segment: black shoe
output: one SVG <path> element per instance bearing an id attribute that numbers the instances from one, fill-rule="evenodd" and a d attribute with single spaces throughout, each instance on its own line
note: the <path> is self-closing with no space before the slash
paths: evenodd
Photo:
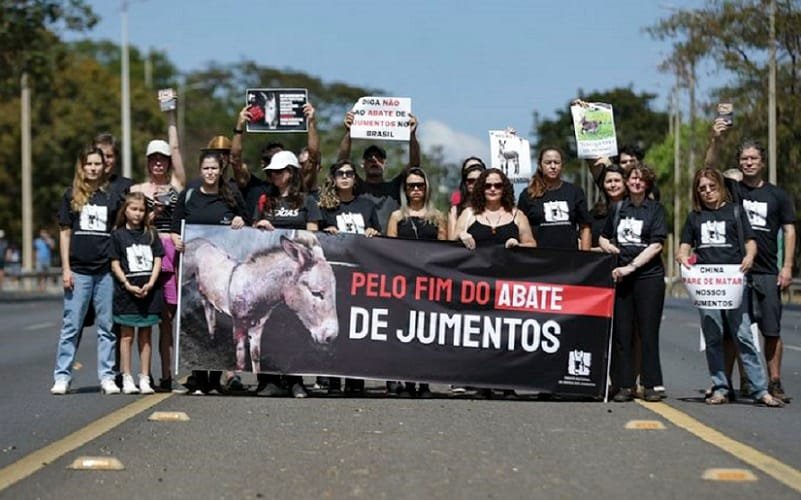
<path id="1" fill-rule="evenodd" d="M 503 393 L 504 398 L 510 400 L 514 400 L 518 399 L 518 397 L 515 391 L 513 390 L 504 390 Z"/>
<path id="2" fill-rule="evenodd" d="M 621 388 L 615 395 L 613 399 L 616 402 L 629 402 L 634 399 L 633 392 L 631 388 Z"/>
<path id="3" fill-rule="evenodd" d="M 490 389 L 477 389 L 476 393 L 475 398 L 480 399 L 491 399 L 492 397 L 492 390 Z"/>
<path id="4" fill-rule="evenodd" d="M 237 392 L 242 392 L 246 390 L 246 389 L 242 382 L 240 377 L 237 374 L 228 380 L 225 385 L 224 392 L 228 392 L 232 393 Z"/>
<path id="5" fill-rule="evenodd" d="M 400 391 L 398 395 L 403 398 L 411 398 L 416 396 L 417 392 L 415 388 L 415 384 L 407 382 Z"/>
<path id="6" fill-rule="evenodd" d="M 426 399 L 432 398 L 433 394 L 430 389 L 428 384 L 420 384 L 417 393 L 419 398 Z"/>
<path id="7" fill-rule="evenodd" d="M 345 385 L 344 390 L 345 394 L 353 396 L 359 396 L 364 395 L 365 391 L 365 385 L 364 380 L 354 379 L 345 379 Z"/>
<path id="8" fill-rule="evenodd" d="M 307 398 L 308 394 L 305 388 L 302 383 L 295 383 L 291 389 L 292 396 L 295 398 Z"/>
<path id="9" fill-rule="evenodd" d="M 257 393 L 269 397 L 282 396 L 286 395 L 286 390 L 271 382 L 266 383 L 262 389 L 257 389 Z"/>
<path id="10" fill-rule="evenodd" d="M 155 388 L 156 392 L 163 393 L 172 392 L 172 381 L 171 376 L 167 378 L 161 378 L 158 385 Z"/>
<path id="11" fill-rule="evenodd" d="M 645 388 L 643 398 L 647 402 L 658 402 L 662 400 L 662 396 L 653 388 Z"/>
<path id="12" fill-rule="evenodd" d="M 778 399 L 785 403 L 789 402 L 790 398 L 786 394 L 782 388 L 781 381 L 777 379 L 769 382 L 768 391 L 773 397 Z"/>
<path id="13" fill-rule="evenodd" d="M 330 386 L 331 382 L 331 378 L 318 376 L 316 379 L 314 386 L 314 389 L 328 389 Z"/>
<path id="14" fill-rule="evenodd" d="M 387 395 L 399 395 L 403 389 L 403 385 L 401 382 L 393 381 L 386 381 L 386 391 Z"/>

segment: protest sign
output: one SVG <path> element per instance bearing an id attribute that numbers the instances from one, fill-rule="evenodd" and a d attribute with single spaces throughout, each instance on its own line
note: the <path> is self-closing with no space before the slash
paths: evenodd
<path id="1" fill-rule="evenodd" d="M 351 138 L 405 141 L 410 140 L 411 128 L 410 116 L 411 112 L 411 98 L 397 97 L 371 97 L 361 97 L 353 107 L 354 119 L 350 129 Z"/>
<path id="2" fill-rule="evenodd" d="M 688 268 L 684 266 L 680 267 L 682 281 L 686 288 L 694 305 L 701 309 L 719 309 L 724 310 L 740 308 L 745 284 L 745 279 L 737 264 L 711 264 L 707 265 L 697 264 Z"/>
<path id="3" fill-rule="evenodd" d="M 307 132 L 307 125 L 305 116 L 303 112 L 303 107 L 308 101 L 308 93 L 306 89 L 288 89 L 255 88 L 246 90 L 246 104 L 251 117 L 246 126 L 248 132 Z"/>
<path id="4" fill-rule="evenodd" d="M 598 103 L 573 104 L 570 109 L 573 118 L 574 132 L 576 139 L 578 158 L 615 157 L 618 153 L 613 111 L 611 104 Z"/>
<path id="5" fill-rule="evenodd" d="M 577 251 L 480 247 L 471 252 L 458 244 L 285 230 L 261 231 L 250 228 L 235 230 L 226 227 L 186 225 L 186 248 L 182 267 L 178 356 L 185 369 L 236 369 L 250 371 L 444 383 L 486 387 L 534 390 L 602 398 L 606 387 L 610 333 L 614 294 L 611 272 L 614 257 Z"/>
<path id="6" fill-rule="evenodd" d="M 529 141 L 505 130 L 489 130 L 490 144 L 490 151 L 491 167 L 500 169 L 512 182 L 519 181 L 527 181 L 532 175 L 530 146 Z"/>

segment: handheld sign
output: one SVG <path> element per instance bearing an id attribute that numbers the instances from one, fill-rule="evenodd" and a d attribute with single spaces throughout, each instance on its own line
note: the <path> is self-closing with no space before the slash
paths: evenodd
<path id="1" fill-rule="evenodd" d="M 411 124 L 410 120 L 411 108 L 411 98 L 397 97 L 361 97 L 353 107 L 354 119 L 350 129 L 350 138 L 402 141 L 409 141 L 411 133 Z"/>
<path id="2" fill-rule="evenodd" d="M 740 270 L 738 264 L 710 264 L 704 265 L 698 264 L 688 268 L 680 266 L 682 281 L 690 295 L 694 305 L 700 309 L 713 309 L 728 310 L 740 308 L 745 282 L 744 274 Z"/>
<path id="3" fill-rule="evenodd" d="M 158 90 L 158 99 L 161 111 L 166 112 L 175 110 L 177 106 L 177 95 L 174 89 L 170 88 Z"/>
<path id="4" fill-rule="evenodd" d="M 489 130 L 490 144 L 490 151 L 491 167 L 500 169 L 512 182 L 524 180 L 528 180 L 532 176 L 530 145 L 529 141 L 505 130 Z"/>
<path id="5" fill-rule="evenodd" d="M 586 103 L 586 106 L 579 104 L 572 105 L 570 109 L 573 119 L 574 131 L 577 145 L 578 157 L 584 159 L 589 159 L 603 157 L 612 157 L 618 155 L 616 136 L 612 105 L 603 103 Z"/>
<path id="6" fill-rule="evenodd" d="M 307 125 L 305 116 L 303 112 L 303 107 L 308 101 L 308 91 L 304 89 L 283 89 L 255 88 L 246 90 L 246 101 L 251 117 L 246 126 L 248 132 L 307 132 Z"/>

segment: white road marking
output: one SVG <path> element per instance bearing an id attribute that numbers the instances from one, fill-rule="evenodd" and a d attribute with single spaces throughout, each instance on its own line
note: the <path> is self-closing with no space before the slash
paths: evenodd
<path id="1" fill-rule="evenodd" d="M 792 345 L 786 345 L 785 343 L 784 347 L 787 349 L 788 349 L 801 352 L 801 347 L 796 346 Z"/>
<path id="2" fill-rule="evenodd" d="M 45 322 L 43 323 L 39 323 L 31 325 L 29 325 L 23 328 L 23 330 L 28 331 L 38 330 L 55 326 L 55 323 L 51 322 Z"/>

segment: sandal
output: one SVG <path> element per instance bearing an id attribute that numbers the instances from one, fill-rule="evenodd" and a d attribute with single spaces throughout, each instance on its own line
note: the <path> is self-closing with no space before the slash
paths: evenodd
<path id="1" fill-rule="evenodd" d="M 770 408 L 781 408 L 785 406 L 785 403 L 780 399 L 772 396 L 768 393 L 758 400 L 758 403 Z"/>
<path id="2" fill-rule="evenodd" d="M 720 405 L 729 403 L 729 399 L 727 395 L 722 393 L 716 392 L 710 396 L 705 399 L 706 404 L 711 405 Z"/>

